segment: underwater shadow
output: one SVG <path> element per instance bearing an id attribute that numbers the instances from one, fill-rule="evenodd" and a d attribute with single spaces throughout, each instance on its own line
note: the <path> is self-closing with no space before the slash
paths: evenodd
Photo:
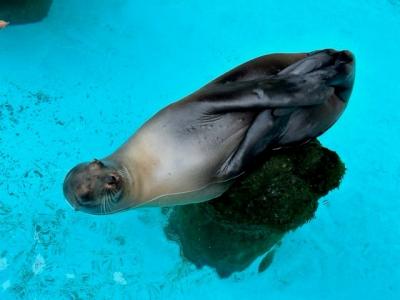
<path id="1" fill-rule="evenodd" d="M 261 255 L 266 254 L 259 266 L 259 272 L 265 271 L 272 262 L 275 248 L 287 231 L 294 230 L 313 218 L 318 205 L 318 200 L 331 190 L 338 187 L 345 172 L 345 166 L 336 153 L 322 146 L 318 141 L 314 140 L 304 145 L 294 148 L 275 151 L 263 159 L 264 163 L 250 172 L 244 178 L 237 182 L 224 194 L 218 198 L 204 203 L 172 207 L 164 210 L 168 217 L 168 222 L 164 229 L 167 238 L 179 244 L 182 256 L 198 267 L 208 266 L 215 269 L 219 276 L 223 278 L 228 277 L 233 273 L 243 271 L 256 259 Z"/>

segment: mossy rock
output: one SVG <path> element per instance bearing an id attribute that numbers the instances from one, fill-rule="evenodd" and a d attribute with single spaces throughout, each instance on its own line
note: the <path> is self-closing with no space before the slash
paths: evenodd
<path id="1" fill-rule="evenodd" d="M 261 166 L 252 170 L 248 174 L 238 181 L 225 193 L 220 197 L 204 203 L 174 207 L 168 210 L 169 219 L 165 231 L 168 238 L 179 243 L 182 255 L 198 267 L 206 265 L 214 268 L 221 277 L 226 277 L 234 272 L 241 271 L 248 267 L 256 258 L 265 253 L 278 243 L 287 231 L 293 230 L 313 218 L 318 205 L 318 199 L 339 185 L 345 171 L 345 167 L 336 153 L 321 146 L 319 142 L 315 140 L 304 145 L 272 152 L 267 156 L 263 157 Z M 264 270 L 267 266 L 261 266 L 259 270 Z"/>
<path id="2" fill-rule="evenodd" d="M 318 205 L 318 199 L 326 194 L 331 190 L 338 187 L 346 169 L 336 153 L 321 146 L 319 142 L 315 140 L 304 145 L 274 152 L 267 157 L 261 167 L 254 170 L 241 180 L 237 182 L 221 197 L 200 205 L 212 206 L 220 219 L 236 224 L 264 224 L 282 230 L 294 229 L 312 218 Z"/>
<path id="3" fill-rule="evenodd" d="M 53 0 L 0 0 L 0 20 L 4 20 L 10 22 L 10 25 L 38 22 L 45 18 L 47 16 Z"/>

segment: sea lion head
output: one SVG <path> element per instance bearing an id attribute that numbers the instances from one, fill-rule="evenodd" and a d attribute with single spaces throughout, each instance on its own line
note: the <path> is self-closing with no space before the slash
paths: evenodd
<path id="1" fill-rule="evenodd" d="M 66 176 L 63 186 L 64 194 L 70 204 L 77 210 L 92 214 L 110 214 L 130 207 L 125 207 L 123 199 L 126 190 L 130 183 L 129 172 L 119 164 L 111 161 L 94 159 L 92 162 L 79 164 L 72 169 Z"/>

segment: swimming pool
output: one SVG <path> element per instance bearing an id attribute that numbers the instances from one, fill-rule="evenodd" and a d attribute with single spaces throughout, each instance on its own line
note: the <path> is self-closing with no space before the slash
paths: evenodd
<path id="1" fill-rule="evenodd" d="M 398 111 L 400 54 L 400 1 L 282 1 L 278 4 L 264 1 L 184 1 L 153 0 L 142 3 L 127 0 L 95 1 L 60 0 L 54 2 L 47 18 L 41 22 L 9 27 L 0 32 L 0 191 L 0 299 L 312 299 L 398 299 L 400 295 L 400 272 L 397 265 L 400 259 L 399 213 L 400 155 L 396 148 L 399 144 L 400 116 Z M 256 272 L 259 260 L 243 272 L 222 280 L 209 268 L 198 269 L 180 257 L 178 245 L 168 240 L 163 233 L 165 218 L 159 209 L 143 209 L 102 217 L 74 212 L 63 198 L 61 186 L 66 172 L 78 162 L 108 155 L 148 118 L 162 107 L 188 94 L 229 69 L 252 58 L 268 53 L 309 51 L 324 48 L 351 49 L 357 58 L 356 84 L 348 108 L 337 124 L 320 139 L 324 145 L 336 151 L 346 164 L 347 171 L 341 186 L 326 197 L 328 205 L 320 205 L 315 219 L 285 237 L 270 267 L 263 273 Z"/>

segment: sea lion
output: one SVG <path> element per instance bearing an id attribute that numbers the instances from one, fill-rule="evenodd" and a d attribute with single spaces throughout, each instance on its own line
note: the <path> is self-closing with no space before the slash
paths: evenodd
<path id="1" fill-rule="evenodd" d="M 112 154 L 103 159 L 77 165 L 67 175 L 64 182 L 64 194 L 75 209 L 94 214 L 108 214 L 137 207 L 179 205 L 205 201 L 218 197 L 265 152 L 283 147 L 300 144 L 320 135 L 335 123 L 347 105 L 352 90 L 354 78 L 354 58 L 351 52 L 327 49 L 308 53 L 266 55 L 243 64 L 214 80 L 194 93 L 164 108 L 149 120 L 123 145 Z"/>

